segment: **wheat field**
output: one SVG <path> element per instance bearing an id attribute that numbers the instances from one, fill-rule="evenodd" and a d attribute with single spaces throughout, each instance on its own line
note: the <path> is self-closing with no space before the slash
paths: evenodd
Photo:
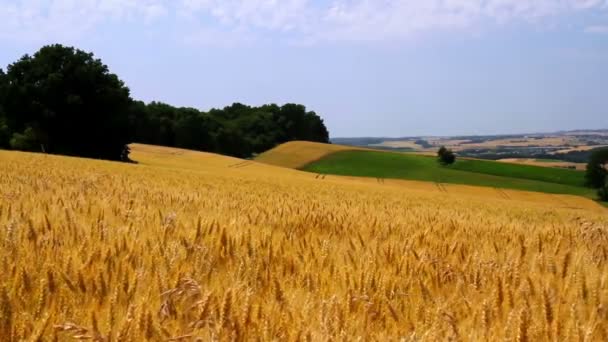
<path id="1" fill-rule="evenodd" d="M 579 203 L 566 196 L 555 202 L 555 196 L 519 192 L 508 199 L 470 187 L 450 186 L 442 191 L 431 191 L 415 181 L 389 184 L 333 176 L 322 179 L 308 173 L 199 152 L 135 145 L 132 154 L 138 165 L 25 153 L 0 151 L 0 341 L 66 341 L 86 339 L 96 341 L 231 341 L 252 340 L 301 341 L 351 340 L 372 341 L 503 340 L 514 341 L 608 341 L 608 221 L 606 210 L 583 198 Z"/>
<path id="2" fill-rule="evenodd" d="M 292 141 L 280 145 L 266 152 L 259 155 L 256 160 L 266 164 L 296 169 L 303 167 L 310 163 L 318 160 L 332 153 L 350 150 L 367 150 L 364 148 L 358 148 L 358 147 L 302 141 Z"/>

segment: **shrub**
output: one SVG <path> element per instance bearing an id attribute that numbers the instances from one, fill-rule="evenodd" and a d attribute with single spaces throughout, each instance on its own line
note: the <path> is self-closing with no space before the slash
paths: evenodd
<path id="1" fill-rule="evenodd" d="M 608 201 L 608 180 L 607 180 L 603 187 L 599 188 L 597 193 L 600 200 L 604 201 Z"/>
<path id="2" fill-rule="evenodd" d="M 587 165 L 585 178 L 587 186 L 594 188 L 598 188 L 605 187 L 608 172 L 607 168 L 608 162 L 608 149 L 600 149 L 593 152 Z"/>
<path id="3" fill-rule="evenodd" d="M 448 149 L 444 146 L 441 146 L 437 153 L 438 157 L 438 160 L 441 165 L 450 165 L 454 163 L 456 159 L 456 157 L 452 150 Z"/>

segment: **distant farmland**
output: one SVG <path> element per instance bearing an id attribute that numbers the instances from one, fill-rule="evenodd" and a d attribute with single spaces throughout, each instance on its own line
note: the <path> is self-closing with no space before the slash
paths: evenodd
<path id="1" fill-rule="evenodd" d="M 477 160 L 458 160 L 455 165 L 448 167 L 440 167 L 434 157 L 407 154 L 367 151 L 343 151 L 329 155 L 304 167 L 304 170 L 316 173 L 382 178 L 406 179 L 445 183 L 464 184 L 542 192 L 570 194 L 591 197 L 595 196 L 593 191 L 583 187 L 583 173 L 579 171 L 502 163 Z"/>

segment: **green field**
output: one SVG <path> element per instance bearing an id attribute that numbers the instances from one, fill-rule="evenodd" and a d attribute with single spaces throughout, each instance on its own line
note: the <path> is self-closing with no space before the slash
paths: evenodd
<path id="1" fill-rule="evenodd" d="M 596 195 L 594 191 L 583 186 L 584 178 L 583 172 L 573 170 L 548 168 L 525 165 L 510 164 L 479 160 L 460 159 L 452 166 L 440 166 L 434 157 L 418 155 L 368 151 L 342 151 L 330 155 L 303 168 L 304 170 L 317 173 L 368 177 L 405 179 L 506 188 L 540 192 L 579 195 L 592 198 Z"/>

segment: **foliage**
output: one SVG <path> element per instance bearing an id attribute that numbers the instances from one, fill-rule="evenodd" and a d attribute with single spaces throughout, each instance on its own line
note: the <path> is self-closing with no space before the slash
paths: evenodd
<path id="1" fill-rule="evenodd" d="M 329 176 L 321 181 L 306 173 L 254 163 L 234 165 L 238 162 L 231 158 L 188 151 L 134 145 L 132 155 L 143 167 L 101 161 L 0 151 L 0 197 L 0 237 L 0 341 L 294 341 L 365 340 L 578 341 L 605 341 L 608 323 L 605 317 L 608 300 L 608 251 L 605 214 L 587 208 L 569 209 L 571 202 L 557 207 L 554 196 L 538 194 L 530 199 L 508 200 L 484 196 L 484 189 L 474 196 L 454 193 L 446 194 L 412 190 L 411 183 L 388 185 Z"/>
<path id="2" fill-rule="evenodd" d="M 590 159 L 587 165 L 585 177 L 586 185 L 597 189 L 605 186 L 607 179 L 608 172 L 607 168 L 608 164 L 608 148 L 603 148 L 595 151 L 591 154 Z"/>
<path id="3" fill-rule="evenodd" d="M 32 56 L 25 55 L 17 62 L 9 66 L 6 75 L 0 68 L 0 148 L 8 148 L 107 159 L 124 160 L 125 145 L 131 142 L 138 142 L 215 152 L 238 157 L 248 157 L 290 140 L 329 141 L 329 134 L 322 120 L 315 112 L 309 111 L 302 105 L 292 104 L 252 107 L 237 103 L 222 109 L 214 109 L 204 112 L 191 108 L 178 108 L 159 102 L 145 103 L 131 99 L 129 90 L 117 76 L 109 72 L 108 67 L 91 54 L 69 47 L 51 45 L 42 48 Z"/>
<path id="4" fill-rule="evenodd" d="M 23 133 L 14 133 L 11 138 L 9 143 L 11 148 L 16 150 L 27 151 L 34 151 L 38 148 L 40 148 L 39 141 L 35 132 L 32 127 L 27 127 Z"/>
<path id="5" fill-rule="evenodd" d="M 423 148 L 432 148 L 433 146 L 427 140 L 421 139 L 417 139 L 419 140 L 415 140 L 414 143 L 422 147 Z"/>
<path id="6" fill-rule="evenodd" d="M 304 168 L 305 170 L 322 174 L 332 174 L 350 176 L 418 180 L 445 183 L 463 184 L 553 193 L 560 193 L 594 197 L 595 193 L 589 189 L 584 187 L 584 173 L 580 171 L 524 165 L 508 164 L 490 161 L 476 160 L 461 160 L 449 168 L 441 167 L 433 157 L 429 156 L 399 153 L 348 150 L 334 152 L 321 156 Z"/>
<path id="7" fill-rule="evenodd" d="M 437 153 L 438 158 L 438 162 L 442 165 L 446 166 L 447 165 L 452 165 L 456 161 L 456 157 L 452 150 L 446 148 L 445 146 L 441 146 Z"/>
<path id="8" fill-rule="evenodd" d="M 106 65 L 92 55 L 76 49 L 59 45 L 51 45 L 42 48 L 32 56 L 26 55 L 14 64 L 9 65 L 6 75 L 6 89 L 3 93 L 3 104 L 7 126 L 11 135 L 11 147 L 25 150 L 40 151 L 41 145 L 47 152 L 52 153 L 110 159 L 118 159 L 123 146 L 130 142 L 127 112 L 131 102 L 129 90 L 117 76 L 110 73 Z"/>
<path id="9" fill-rule="evenodd" d="M 4 109 L 4 105 L 6 98 L 6 93 L 7 83 L 6 76 L 3 70 L 0 67 L 0 148 L 8 148 L 11 135 L 11 133 L 8 126 L 6 117 Z"/>
<path id="10" fill-rule="evenodd" d="M 135 102 L 131 110 L 131 121 L 134 127 L 133 138 L 136 142 L 214 152 L 243 158 L 268 150 L 281 143 L 293 140 L 305 140 L 325 143 L 329 141 L 329 135 L 322 119 L 313 112 L 306 111 L 303 105 L 287 104 L 280 106 L 274 104 L 253 107 L 238 103 L 219 109 L 213 109 L 208 112 L 202 112 L 192 108 L 177 108 L 164 103 L 154 102 L 147 105 L 141 102 Z"/>
<path id="11" fill-rule="evenodd" d="M 3 116 L 1 112 L 0 113 L 0 149 L 5 148 L 9 148 L 10 146 L 10 139 L 11 137 L 9 129 L 7 123 L 6 125 L 6 120 Z"/>
<path id="12" fill-rule="evenodd" d="M 608 179 L 601 188 L 598 189 L 598 196 L 600 200 L 604 201 L 608 201 Z"/>

